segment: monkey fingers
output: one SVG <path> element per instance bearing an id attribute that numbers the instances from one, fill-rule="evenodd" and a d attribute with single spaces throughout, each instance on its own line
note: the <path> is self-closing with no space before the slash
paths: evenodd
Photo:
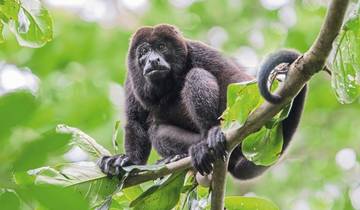
<path id="1" fill-rule="evenodd" d="M 105 156 L 100 159 L 99 164 L 101 171 L 109 176 L 118 176 L 121 172 L 121 168 L 126 166 L 133 165 L 132 161 L 131 161 L 127 155 L 117 155 L 113 156 Z"/>
<path id="2" fill-rule="evenodd" d="M 210 149 L 214 154 L 216 158 L 222 158 L 224 161 L 227 155 L 226 144 L 226 140 L 225 136 L 221 130 L 221 128 L 217 126 L 209 130 L 208 136 L 207 140 L 208 146 Z"/>
<path id="3" fill-rule="evenodd" d="M 215 160 L 215 159 L 212 154 L 211 154 L 206 142 L 200 142 L 200 143 L 191 147 L 190 146 L 190 151 L 189 151 L 192 158 L 192 164 L 193 166 L 201 175 L 210 174 L 213 169 L 213 163 Z"/>

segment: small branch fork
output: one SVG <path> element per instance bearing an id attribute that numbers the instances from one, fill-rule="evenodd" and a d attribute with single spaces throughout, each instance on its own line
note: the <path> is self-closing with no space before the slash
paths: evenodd
<path id="1" fill-rule="evenodd" d="M 291 65 L 287 75 L 286 82 L 281 84 L 276 93 L 282 97 L 283 101 L 279 104 L 272 104 L 265 102 L 253 112 L 249 116 L 247 120 L 243 126 L 225 132 L 229 154 L 244 138 L 260 129 L 263 125 L 279 112 L 283 107 L 293 99 L 302 88 L 311 78 L 315 74 L 323 69 L 326 60 L 332 48 L 332 44 L 336 37 L 340 31 L 348 4 L 350 0 L 332 0 L 329 6 L 326 17 L 319 34 L 316 40 L 308 51 Z M 170 174 L 174 172 L 192 168 L 190 156 L 177 161 L 167 164 L 164 168 L 157 171 L 151 171 L 131 176 L 126 179 L 124 184 L 124 188 L 132 186 Z M 224 210 L 224 205 L 225 184 L 228 160 L 224 162 L 219 160 L 214 165 L 212 187 L 211 210 Z"/>

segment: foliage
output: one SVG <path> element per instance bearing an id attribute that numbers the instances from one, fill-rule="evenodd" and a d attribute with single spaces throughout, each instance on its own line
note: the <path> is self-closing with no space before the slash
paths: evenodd
<path id="1" fill-rule="evenodd" d="M 334 56 L 332 63 L 333 74 L 332 75 L 332 85 L 338 99 L 342 103 L 351 103 L 355 101 L 360 95 L 360 30 L 360 3 L 356 10 L 345 24 L 342 31 L 337 40 L 336 45 Z"/>
<path id="2" fill-rule="evenodd" d="M 282 151 L 283 139 L 281 126 L 280 122 L 286 118 L 291 106 L 289 104 L 285 109 L 278 114 L 275 118 L 270 121 L 257 132 L 254 133 L 245 138 L 241 145 L 244 156 L 249 160 L 258 165 L 268 166 L 274 164 L 278 159 Z M 227 95 L 227 108 L 221 116 L 223 129 L 227 129 L 233 127 L 243 125 L 250 113 L 260 106 L 265 101 L 260 95 L 256 81 L 251 81 L 249 82 L 229 84 Z"/>
<path id="3" fill-rule="evenodd" d="M 15 35 L 17 40 L 21 46 L 32 47 L 34 48 L 43 46 L 43 45 L 51 40 L 53 35 L 52 20 L 49 13 L 41 4 L 39 0 L 4 0 L 0 2 L 0 33 L 2 33 L 3 24 L 6 24 L 9 28 L 11 32 Z M 3 39 L 2 35 L 0 39 L 1 40 Z"/>

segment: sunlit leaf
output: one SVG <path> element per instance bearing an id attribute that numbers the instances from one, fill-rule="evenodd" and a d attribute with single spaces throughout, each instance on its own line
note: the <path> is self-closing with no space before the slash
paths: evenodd
<path id="1" fill-rule="evenodd" d="M 71 163 L 63 164 L 53 167 L 46 166 L 28 171 L 29 174 L 35 177 L 34 183 L 39 184 L 43 184 L 58 185 L 64 187 L 71 188 L 79 193 L 87 199 L 93 208 L 102 209 L 108 208 L 111 204 L 112 196 L 122 188 L 125 179 L 131 174 L 137 172 L 142 172 L 160 169 L 164 167 L 163 165 L 157 166 L 147 165 L 149 166 L 131 166 L 123 168 L 121 175 L 110 179 L 108 176 L 101 172 L 98 166 L 95 162 L 77 162 L 75 163 Z M 133 187 L 123 191 L 126 197 L 134 199 L 143 192 L 139 188 Z"/>
<path id="2" fill-rule="evenodd" d="M 123 189 L 122 191 L 127 199 L 130 201 L 133 201 L 134 200 L 144 192 L 139 184 L 135 186 Z"/>
<path id="3" fill-rule="evenodd" d="M 246 137 L 242 143 L 242 151 L 245 157 L 249 160 L 258 165 L 268 166 L 274 164 L 278 159 L 281 153 L 283 144 L 282 128 L 281 123 L 276 125 L 272 128 L 267 128 L 265 127 L 261 128 L 261 130 Z"/>
<path id="4" fill-rule="evenodd" d="M 266 199 L 255 197 L 251 197 L 233 196 L 227 196 L 229 197 L 225 197 L 225 206 L 227 210 L 275 210 L 279 210 L 279 208 L 272 202 Z"/>
<path id="5" fill-rule="evenodd" d="M 93 158 L 99 158 L 106 155 L 108 156 L 112 154 L 111 153 L 101 145 L 97 143 L 94 139 L 85 133 L 80 130 L 80 129 L 61 124 L 62 125 L 58 125 L 56 129 L 58 133 L 71 134 L 72 136 L 72 143 L 70 143 L 79 147 Z"/>
<path id="6" fill-rule="evenodd" d="M 242 125 L 246 120 L 249 114 L 258 106 L 260 101 L 260 97 L 256 81 L 248 81 L 250 82 L 238 83 L 234 83 L 229 85 L 227 91 L 227 108 L 224 112 L 221 117 L 222 123 L 222 129 L 226 129 L 232 126 L 233 123 L 237 123 L 238 125 Z"/>
<path id="7" fill-rule="evenodd" d="M 17 20 L 18 17 L 17 17 L 20 7 L 19 1 L 15 0 L 4 0 L 0 1 L 0 17 L 4 22 L 8 22 L 10 19 Z"/>
<path id="8" fill-rule="evenodd" d="M 35 98 L 30 92 L 22 91 L 15 92 L 9 93 L 0 97 L 0 146 L 3 139 L 4 140 L 11 132 L 11 129 L 17 126 L 21 125 L 28 120 L 29 120 L 32 115 L 38 106 Z"/>
<path id="9" fill-rule="evenodd" d="M 44 167 L 32 170 L 29 171 L 29 174 L 36 177 L 35 183 L 40 184 L 46 184 L 57 185 L 73 189 L 79 193 L 90 201 L 91 206 L 100 206 L 118 189 L 120 182 L 117 177 L 110 179 L 105 174 L 101 172 L 98 166 L 93 162 L 77 162 L 75 163 L 71 163 L 60 165 L 54 168 L 50 167 Z"/>
<path id="10" fill-rule="evenodd" d="M 357 99 L 360 95 L 360 14 L 358 13 L 353 16 L 345 23 L 344 27 L 336 41 L 335 54 L 331 64 L 332 74 L 332 86 L 336 94 L 336 96 L 339 102 L 344 104 L 347 103 L 351 103 Z"/>
<path id="11" fill-rule="evenodd" d="M 165 178 L 162 182 L 151 187 L 143 193 L 136 199 L 132 203 L 131 201 L 130 207 L 132 207 L 136 210 L 146 209 L 149 210 L 165 210 L 172 209 L 177 203 L 180 197 L 181 190 L 184 183 L 186 172 L 178 172 L 180 173 L 175 173 Z"/>
<path id="12" fill-rule="evenodd" d="M 48 11 L 44 8 L 39 0 L 22 0 L 18 1 L 10 0 L 5 0 L 0 3 L 0 11 L 3 15 L 3 21 L 8 25 L 11 32 L 15 35 L 18 42 L 21 46 L 32 47 L 34 48 L 41 47 L 47 42 L 51 40 L 53 35 L 52 20 Z"/>
<path id="13" fill-rule="evenodd" d="M 1 209 L 8 210 L 15 210 L 20 209 L 20 201 L 17 195 L 14 191 L 5 189 L 2 193 L 0 188 L 0 199 Z"/>

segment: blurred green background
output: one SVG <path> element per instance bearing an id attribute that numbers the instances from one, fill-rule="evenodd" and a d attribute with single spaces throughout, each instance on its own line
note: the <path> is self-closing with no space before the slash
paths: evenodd
<path id="1" fill-rule="evenodd" d="M 25 159 L 29 162 L 36 163 L 23 166 L 27 169 L 61 161 L 75 161 L 86 160 L 87 156 L 76 148 L 72 148 L 65 156 L 60 155 L 65 151 L 52 148 L 48 149 L 39 143 L 39 149 L 33 143 L 39 141 L 39 135 L 61 123 L 80 128 L 111 150 L 111 140 L 116 120 L 124 121 L 124 99 L 123 86 L 126 73 L 126 55 L 131 34 L 140 26 L 167 23 L 176 25 L 187 38 L 200 40 L 222 50 L 225 54 L 235 57 L 251 74 L 255 74 L 262 59 L 266 54 L 280 48 L 294 48 L 302 52 L 306 51 L 315 39 L 326 12 L 327 0 L 238 0 L 216 1 L 194 0 L 158 0 L 152 1 L 138 0 L 45 0 L 45 5 L 49 9 L 54 21 L 54 39 L 43 47 L 38 49 L 20 47 L 13 36 L 5 30 L 6 41 L 0 45 L 0 95 L 25 89 L 30 90 L 36 99 L 21 97 L 10 107 L 4 107 L 4 98 L 0 103 L 0 173 L 0 187 L 12 188 L 11 173 L 17 164 Z M 227 195 L 255 195 L 271 199 L 283 209 L 303 210 L 316 209 L 360 209 L 360 169 L 359 165 L 360 113 L 359 101 L 349 105 L 342 105 L 338 103 L 331 88 L 330 77 L 325 73 L 319 73 L 310 83 L 310 88 L 302 121 L 291 147 L 277 165 L 255 180 L 240 182 L 228 177 Z M 158 158 L 153 151 L 151 158 L 152 163 Z M 122 141 L 121 134 L 118 141 Z"/>

